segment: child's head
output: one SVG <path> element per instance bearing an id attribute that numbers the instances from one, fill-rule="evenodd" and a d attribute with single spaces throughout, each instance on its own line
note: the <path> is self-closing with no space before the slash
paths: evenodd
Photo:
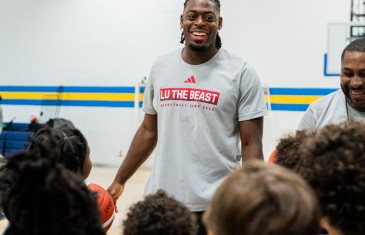
<path id="1" fill-rule="evenodd" d="M 127 218 L 123 221 L 124 231 L 123 235 L 147 235 L 145 234 L 154 235 L 166 234 L 175 235 L 196 235 L 196 223 L 194 215 L 189 210 L 186 206 L 172 197 L 167 195 L 165 191 L 159 190 L 157 193 L 146 196 L 145 199 L 131 206 L 127 214 Z"/>
<path id="2" fill-rule="evenodd" d="M 292 170 L 298 162 L 300 158 L 299 147 L 306 140 L 304 139 L 312 137 L 316 134 L 314 130 L 298 130 L 293 134 L 288 134 L 282 137 L 276 147 L 276 154 L 274 162 L 277 164 Z"/>
<path id="3" fill-rule="evenodd" d="M 90 149 L 86 139 L 80 130 L 65 125 L 60 127 L 54 128 L 44 128 L 38 131 L 32 142 L 28 148 L 28 151 L 38 153 L 44 151 L 44 149 L 49 149 L 53 150 L 57 154 L 52 154 L 52 158 L 57 156 L 58 161 L 64 164 L 66 168 L 71 170 L 82 176 L 85 180 L 89 176 L 92 166 L 90 158 Z"/>
<path id="4" fill-rule="evenodd" d="M 320 212 L 317 200 L 311 188 L 297 175 L 289 170 L 274 164 L 265 164 L 264 162 L 256 160 L 251 160 L 244 163 L 242 168 L 238 169 L 229 175 L 218 188 L 213 197 L 203 218 L 209 232 L 213 235 L 236 235 L 247 234 L 264 235 L 268 234 L 273 235 L 293 234 L 298 235 L 317 235 L 319 228 L 319 224 Z"/>
<path id="5" fill-rule="evenodd" d="M 335 229 L 339 230 L 344 234 L 365 234 L 365 228 L 364 224 L 365 218 L 365 124 L 357 122 L 347 122 L 345 123 L 328 125 L 318 130 L 315 138 L 307 139 L 301 148 L 302 157 L 294 170 L 298 173 L 310 184 L 316 193 L 321 206 L 323 215 L 322 226 L 328 230 Z"/>
<path id="6" fill-rule="evenodd" d="M 105 234 L 100 222 L 99 213 L 95 199 L 95 195 L 91 193 L 81 177 L 67 169 L 63 165 L 56 161 L 54 157 L 45 157 L 33 152 L 24 152 L 13 156 L 8 160 L 7 164 L 0 169 L 0 183 L 9 186 L 3 189 L 2 196 L 2 205 L 6 216 L 9 222 L 9 226 L 4 234 L 7 235 L 15 235 L 22 234 L 27 235 L 50 234 L 59 235 L 66 234 L 70 235 L 87 234 L 92 234 L 99 235 Z M 44 151 L 43 154 L 52 154 L 52 151 Z"/>

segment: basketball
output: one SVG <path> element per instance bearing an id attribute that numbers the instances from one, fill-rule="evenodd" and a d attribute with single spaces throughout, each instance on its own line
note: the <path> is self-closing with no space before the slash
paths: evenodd
<path id="1" fill-rule="evenodd" d="M 277 156 L 276 157 L 278 150 L 275 148 L 270 155 L 269 160 L 268 158 L 268 163 L 275 163 L 277 159 L 276 160 Z"/>
<path id="2" fill-rule="evenodd" d="M 111 196 L 110 195 L 104 188 L 97 184 L 91 183 L 88 186 L 89 190 L 96 193 L 97 195 L 97 204 L 100 211 L 100 216 L 103 228 L 104 228 L 105 232 L 107 232 L 111 226 L 113 222 L 115 215 L 115 208 L 114 203 Z"/>

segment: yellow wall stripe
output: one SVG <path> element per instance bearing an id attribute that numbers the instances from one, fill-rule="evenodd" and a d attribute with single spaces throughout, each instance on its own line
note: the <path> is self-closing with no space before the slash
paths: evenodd
<path id="1" fill-rule="evenodd" d="M 73 93 L 69 93 L 61 93 L 60 98 L 63 100 L 91 100 L 112 101 L 134 101 L 136 95 L 132 93 Z M 40 99 L 57 100 L 59 97 L 57 93 L 47 92 L 1 92 L 2 99 Z"/>

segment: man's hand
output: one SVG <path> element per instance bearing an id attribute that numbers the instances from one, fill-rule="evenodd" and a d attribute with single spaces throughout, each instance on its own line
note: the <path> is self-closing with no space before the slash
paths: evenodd
<path id="1" fill-rule="evenodd" d="M 108 188 L 107 190 L 108 192 L 111 196 L 113 200 L 115 208 L 115 211 L 118 212 L 117 205 L 116 203 L 118 199 L 121 195 L 123 193 L 124 189 L 125 186 L 119 183 L 115 182 L 113 182 Z"/>

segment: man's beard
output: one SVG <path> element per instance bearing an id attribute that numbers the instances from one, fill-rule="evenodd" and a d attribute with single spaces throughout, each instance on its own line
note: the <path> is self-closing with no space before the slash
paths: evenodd
<path id="1" fill-rule="evenodd" d="M 365 112 L 365 103 L 353 101 L 350 95 L 350 90 L 348 86 L 344 85 L 341 84 L 341 88 L 343 93 L 344 93 L 346 100 L 347 104 L 349 105 L 356 110 L 360 112 Z"/>
<path id="2" fill-rule="evenodd" d="M 204 52 L 206 51 L 208 47 L 205 45 L 198 45 L 190 44 L 188 45 L 191 50 L 195 52 Z"/>

